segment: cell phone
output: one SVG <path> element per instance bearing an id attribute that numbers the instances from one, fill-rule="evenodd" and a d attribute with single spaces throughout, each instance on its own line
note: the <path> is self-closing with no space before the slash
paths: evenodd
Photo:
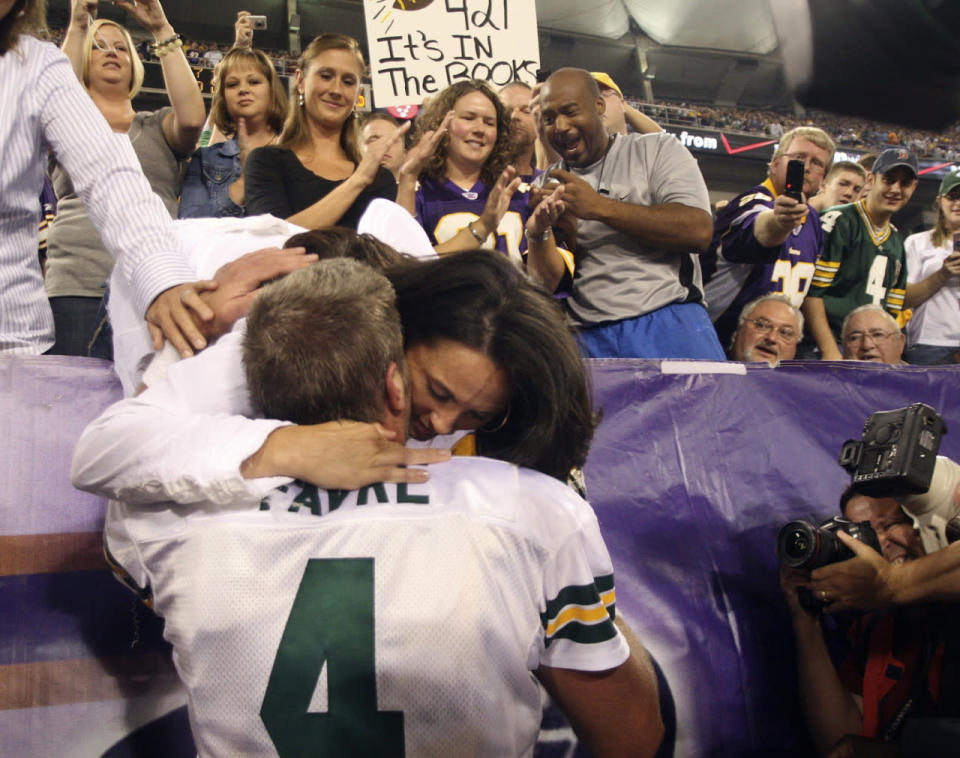
<path id="1" fill-rule="evenodd" d="M 953 239 L 953 249 L 955 253 L 960 253 L 960 233 L 955 233 Z"/>
<path id="2" fill-rule="evenodd" d="M 803 202 L 802 190 L 804 182 L 805 165 L 803 161 L 793 159 L 788 161 L 786 175 L 785 187 L 783 194 L 796 200 L 799 202 Z"/>
<path id="3" fill-rule="evenodd" d="M 267 30 L 267 17 L 264 15 L 250 15 L 249 17 L 251 24 L 253 30 Z"/>

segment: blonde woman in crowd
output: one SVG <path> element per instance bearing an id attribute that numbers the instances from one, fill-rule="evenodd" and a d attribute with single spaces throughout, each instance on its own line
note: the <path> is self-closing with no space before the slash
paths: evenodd
<path id="1" fill-rule="evenodd" d="M 128 12 L 153 36 L 171 106 L 152 112 L 135 112 L 131 99 L 140 91 L 144 69 L 128 32 L 113 20 L 95 19 L 98 0 L 73 0 L 71 18 L 62 48 L 91 98 L 114 132 L 127 135 L 154 193 L 160 197 L 171 217 L 176 217 L 182 162 L 193 150 L 205 119 L 204 105 L 193 74 L 183 54 L 181 40 L 170 25 L 158 0 L 114 3 Z M 52 163 L 51 177 L 58 200 L 58 213 L 49 230 L 46 287 L 54 316 L 57 337 L 52 353 L 85 356 L 103 325 L 101 302 L 114 260 L 103 244 L 68 174 L 60 163 Z M 101 357 L 111 357 L 108 339 L 102 349 L 94 352 Z"/>

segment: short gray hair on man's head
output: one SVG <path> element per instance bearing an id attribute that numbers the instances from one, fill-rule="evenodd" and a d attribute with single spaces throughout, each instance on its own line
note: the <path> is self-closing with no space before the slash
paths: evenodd
<path id="1" fill-rule="evenodd" d="M 763 302 L 771 301 L 784 303 L 790 307 L 797 319 L 798 323 L 798 333 L 802 334 L 804 326 L 804 317 L 800 310 L 793 305 L 789 297 L 781 293 L 775 293 L 771 292 L 756 298 L 745 305 L 742 309 L 739 315 L 738 320 L 737 330 L 739 330 L 756 307 Z"/>
<path id="2" fill-rule="evenodd" d="M 371 422 L 381 421 L 386 410 L 386 375 L 392 362 L 404 373 L 403 336 L 393 287 L 383 275 L 364 264 L 344 257 L 314 263 L 266 286 L 254 302 L 247 319 L 243 348 L 243 361 L 252 403 L 268 418 L 287 420 L 299 424 L 316 424 L 340 419 Z"/>
<path id="3" fill-rule="evenodd" d="M 886 319 L 890 326 L 897 332 L 901 332 L 900 326 L 892 315 L 881 306 L 876 304 L 872 303 L 860 306 L 850 311 L 844 319 L 841 329 L 841 341 L 845 338 L 848 329 L 849 323 L 855 315 L 866 312 L 876 312 L 882 314 Z"/>

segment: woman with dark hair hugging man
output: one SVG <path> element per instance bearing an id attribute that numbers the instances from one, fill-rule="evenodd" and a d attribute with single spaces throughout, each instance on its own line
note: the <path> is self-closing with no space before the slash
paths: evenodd
<path id="1" fill-rule="evenodd" d="M 459 431 L 474 431 L 478 454 L 516 463 L 560 479 L 584 463 L 595 425 L 584 364 L 554 300 L 505 258 L 476 250 L 455 256 L 424 262 L 405 262 L 385 270 L 396 291 L 411 382 L 412 406 L 410 437 L 422 441 Z M 195 359 L 172 365 L 167 378 L 138 397 L 119 402 L 89 426 L 78 445 L 73 474 L 76 485 L 122 500 L 143 501 L 144 497 L 182 502 L 264 492 L 277 485 L 276 475 L 292 476 L 326 488 L 354 488 L 378 481 L 424 481 L 428 472 L 404 466 L 445 460 L 441 451 L 406 449 L 377 425 L 350 423 L 291 427 L 280 421 L 258 419 L 247 394 L 240 357 L 241 325 Z"/>

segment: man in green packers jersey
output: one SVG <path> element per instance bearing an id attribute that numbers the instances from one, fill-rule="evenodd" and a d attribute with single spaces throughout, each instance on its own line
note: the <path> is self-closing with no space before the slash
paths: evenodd
<path id="1" fill-rule="evenodd" d="M 824 360 L 842 360 L 838 344 L 844 319 L 848 313 L 859 306 L 872 303 L 881 306 L 896 318 L 905 306 L 911 307 L 907 295 L 907 276 L 903 243 L 899 233 L 890 222 L 893 215 L 905 206 L 912 196 L 918 181 L 917 159 L 911 151 L 903 148 L 890 148 L 881 153 L 868 176 L 868 192 L 864 198 L 828 211 L 820 218 L 824 234 L 823 252 L 817 263 L 812 283 L 802 307 L 811 335 L 817 344 Z"/>

